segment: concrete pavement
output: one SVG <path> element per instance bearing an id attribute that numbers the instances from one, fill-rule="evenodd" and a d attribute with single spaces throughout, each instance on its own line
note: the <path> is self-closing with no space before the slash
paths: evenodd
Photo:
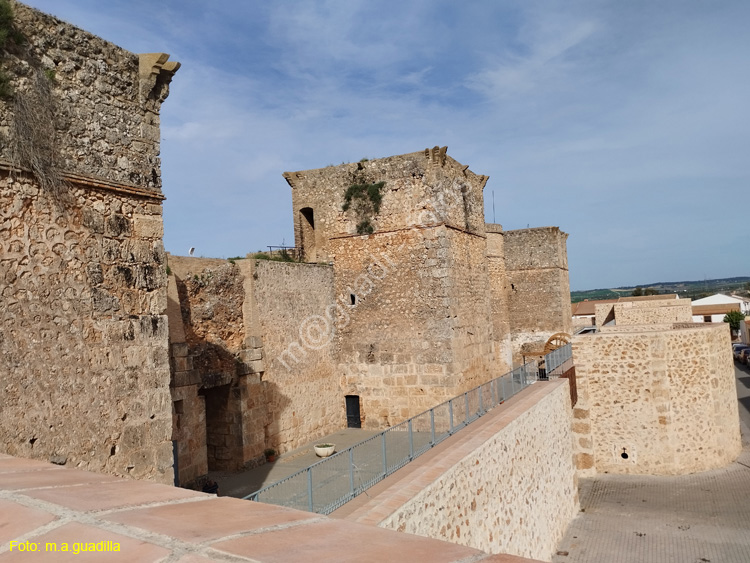
<path id="1" fill-rule="evenodd" d="M 331 443 L 336 444 L 336 452 L 341 451 L 367 439 L 379 433 L 379 431 L 347 428 L 314 441 L 309 444 L 283 454 L 274 463 L 267 463 L 258 467 L 240 472 L 209 471 L 209 478 L 219 483 L 219 496 L 229 496 L 237 498 L 241 498 L 264 487 L 287 477 L 321 460 L 314 452 L 313 448 L 314 444 Z"/>
<path id="2" fill-rule="evenodd" d="M 580 563 L 746 563 L 750 561 L 750 368 L 735 364 L 741 425 L 744 449 L 738 460 L 727 468 L 689 475 L 672 477 L 601 475 L 580 481 L 581 513 L 573 522 L 558 547 L 558 555 L 553 558 L 553 562 Z"/>

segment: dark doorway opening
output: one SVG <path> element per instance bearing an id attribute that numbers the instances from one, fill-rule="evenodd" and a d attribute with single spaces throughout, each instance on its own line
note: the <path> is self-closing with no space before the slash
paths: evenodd
<path id="1" fill-rule="evenodd" d="M 361 428 L 360 405 L 360 398 L 356 395 L 349 395 L 345 396 L 346 403 L 347 425 L 348 428 Z"/>
<path id="2" fill-rule="evenodd" d="M 232 393 L 232 387 L 228 384 L 201 390 L 205 397 L 205 412 L 207 459 L 209 471 L 216 470 L 236 470 L 242 466 L 242 431 L 240 409 L 238 398 L 239 393 Z"/>
<path id="3" fill-rule="evenodd" d="M 314 210 L 312 208 L 308 207 L 300 209 L 300 226 L 301 248 L 304 255 L 304 260 L 310 262 L 315 261 L 316 251 Z"/>

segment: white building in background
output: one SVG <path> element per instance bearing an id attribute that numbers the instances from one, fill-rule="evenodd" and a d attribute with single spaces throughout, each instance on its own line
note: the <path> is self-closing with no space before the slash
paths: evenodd
<path id="1" fill-rule="evenodd" d="M 692 301 L 693 322 L 723 322 L 724 316 L 731 311 L 739 311 L 750 317 L 750 299 L 722 294 L 716 294 L 704 298 Z"/>

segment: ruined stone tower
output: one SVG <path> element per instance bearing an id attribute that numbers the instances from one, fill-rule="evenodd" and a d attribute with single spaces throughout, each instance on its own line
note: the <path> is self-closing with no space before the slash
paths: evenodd
<path id="1" fill-rule="evenodd" d="M 522 361 L 521 352 L 525 344 L 533 345 L 546 340 L 552 335 L 560 332 L 570 334 L 572 330 L 572 317 L 569 284 L 566 242 L 568 235 L 556 227 L 541 227 L 518 230 L 506 231 L 504 235 L 504 250 L 507 279 L 507 299 L 510 331 L 515 364 Z"/>
<path id="2" fill-rule="evenodd" d="M 345 395 L 360 398 L 363 423 L 372 428 L 387 426 L 423 411 L 491 378 L 492 328 L 482 191 L 488 177 L 476 175 L 437 147 L 421 152 L 328 168 L 284 174 L 293 189 L 297 245 L 306 257 L 333 261 L 336 302 L 336 341 L 342 385 Z M 383 183 L 379 208 L 346 206 L 346 194 L 351 186 L 371 186 Z M 373 232 L 359 235 L 365 222 Z"/>

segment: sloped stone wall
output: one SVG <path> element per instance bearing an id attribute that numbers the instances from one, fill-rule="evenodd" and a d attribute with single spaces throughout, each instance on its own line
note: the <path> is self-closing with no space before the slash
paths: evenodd
<path id="1" fill-rule="evenodd" d="M 371 514 L 366 513 L 367 507 L 353 513 L 351 518 L 370 523 L 377 517 L 382 527 L 477 548 L 490 553 L 504 553 L 549 561 L 568 525 L 579 511 L 577 483 L 572 453 L 570 396 L 567 381 L 559 380 L 535 385 L 511 400 L 506 414 L 504 406 L 457 434 L 456 439 L 466 431 L 465 441 L 429 460 L 412 462 L 420 465 L 402 482 L 397 481 L 399 474 L 392 476 L 393 485 L 380 492 L 384 505 L 375 495 Z M 385 518 L 377 516 L 389 513 Z"/>
<path id="2" fill-rule="evenodd" d="M 574 337 L 573 348 L 579 400 L 575 408 L 573 429 L 576 441 L 578 467 L 583 476 L 599 472 L 643 474 L 682 474 L 722 467 L 735 460 L 741 449 L 737 400 L 728 325 L 677 325 L 673 328 L 663 327 L 652 330 L 596 333 Z"/>

